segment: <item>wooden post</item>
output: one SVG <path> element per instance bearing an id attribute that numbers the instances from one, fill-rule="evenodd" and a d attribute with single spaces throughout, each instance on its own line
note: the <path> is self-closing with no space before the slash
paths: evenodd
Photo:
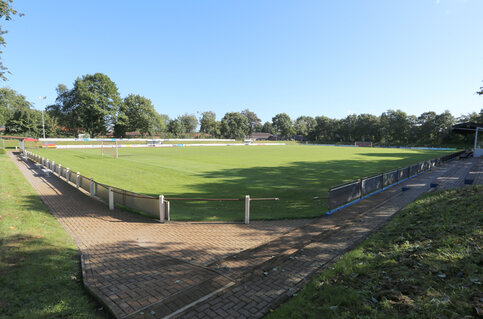
<path id="1" fill-rule="evenodd" d="M 245 224 L 249 224 L 250 216 L 250 195 L 246 195 L 245 198 Z"/>
<path id="2" fill-rule="evenodd" d="M 108 195 L 109 201 L 109 210 L 114 210 L 114 197 L 112 187 L 109 187 L 108 192 L 109 190 L 109 197 Z"/>
<path id="3" fill-rule="evenodd" d="M 62 171 L 62 167 L 61 164 L 58 164 L 58 167 L 57 172 L 59 177 L 62 177 L 62 173 L 61 175 Z"/>
<path id="4" fill-rule="evenodd" d="M 80 172 L 77 172 L 76 177 L 76 188 L 79 188 L 80 186 Z"/>
<path id="5" fill-rule="evenodd" d="M 68 168 L 66 168 L 65 177 L 67 182 L 70 182 L 70 169 Z"/>
<path id="6" fill-rule="evenodd" d="M 164 195 L 159 195 L 159 208 L 160 218 L 160 222 L 164 223 L 165 221 L 165 208 L 164 199 Z"/>

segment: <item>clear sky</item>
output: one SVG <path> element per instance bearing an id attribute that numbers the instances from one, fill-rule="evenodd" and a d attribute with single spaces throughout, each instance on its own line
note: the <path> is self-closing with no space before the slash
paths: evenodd
<path id="1" fill-rule="evenodd" d="M 366 1 L 280 0 L 228 1 L 196 0 L 146 1 L 99 0 L 63 1 L 14 0 L 13 6 L 26 15 L 1 24 L 10 32 L 5 36 L 7 45 L 1 58 L 10 71 L 9 81 L 0 84 L 11 88 L 24 95 L 40 109 L 42 105 L 38 96 L 47 96 L 46 104 L 53 103 L 56 97 L 55 87 L 61 82 L 70 88 L 77 77 L 98 72 L 108 75 L 117 85 L 122 98 L 131 93 L 139 94 L 151 99 L 157 111 L 173 118 L 181 114 L 214 111 L 219 119 L 227 112 L 249 108 L 265 121 L 284 111 L 294 119 L 301 115 L 341 118 L 350 113 L 368 113 L 379 115 L 388 109 L 400 109 L 415 116 L 430 110 L 440 113 L 447 109 L 455 116 L 481 110 L 483 106 L 483 97 L 474 94 L 483 84 L 483 0 L 394 0 Z"/>

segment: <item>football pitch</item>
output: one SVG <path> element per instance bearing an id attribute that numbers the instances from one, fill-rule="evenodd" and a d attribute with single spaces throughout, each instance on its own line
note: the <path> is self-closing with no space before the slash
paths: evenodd
<path id="1" fill-rule="evenodd" d="M 383 172 L 445 155 L 452 151 L 340 147 L 324 146 L 287 145 L 282 146 L 173 147 L 169 148 L 119 148 L 119 159 L 108 156 L 101 157 L 101 149 L 38 149 L 33 152 L 94 180 L 98 182 L 135 192 L 155 196 L 161 195 L 178 198 L 241 198 L 248 194 L 253 198 L 279 197 L 280 201 L 257 201 L 251 203 L 251 219 L 307 218 L 321 216 L 327 211 L 327 192 L 330 187 L 362 177 Z M 219 221 L 242 220 L 244 216 L 244 202 L 207 202 L 171 201 L 171 220 L 202 220 Z"/>

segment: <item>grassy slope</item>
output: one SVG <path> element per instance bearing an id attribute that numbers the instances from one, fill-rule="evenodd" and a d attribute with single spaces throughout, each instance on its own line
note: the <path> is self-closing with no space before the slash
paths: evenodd
<path id="1" fill-rule="evenodd" d="M 89 318 L 96 317 L 96 304 L 87 294 L 81 285 L 80 262 L 78 252 L 73 242 L 57 221 L 49 212 L 38 196 L 20 173 L 5 155 L 0 155 L 0 312 L 0 318 Z"/>
<path id="2" fill-rule="evenodd" d="M 482 251 L 483 235 L 481 227 L 483 219 L 483 186 L 429 194 L 416 201 L 398 215 L 379 232 L 346 255 L 332 267 L 310 283 L 300 294 L 268 316 L 268 318 L 470 318 L 477 315 L 477 309 L 483 309 L 483 294 L 481 288 L 483 255 Z"/>
<path id="3" fill-rule="evenodd" d="M 169 197 L 183 197 L 224 198 L 241 197 L 248 194 L 254 197 L 279 197 L 281 202 L 257 202 L 252 205 L 252 216 L 256 219 L 311 217 L 317 216 L 326 211 L 326 201 L 313 201 L 314 196 L 326 196 L 329 187 L 359 177 L 382 172 L 397 167 L 440 156 L 446 152 L 435 151 L 309 146 L 287 145 L 289 146 L 251 147 L 240 146 L 226 147 L 217 147 L 120 149 L 120 158 L 100 158 L 100 150 L 34 150 L 39 154 L 57 162 L 99 182 L 137 192 L 155 195 L 163 194 Z M 172 218 L 177 219 L 242 219 L 243 208 L 242 203 L 209 204 L 172 202 Z"/>

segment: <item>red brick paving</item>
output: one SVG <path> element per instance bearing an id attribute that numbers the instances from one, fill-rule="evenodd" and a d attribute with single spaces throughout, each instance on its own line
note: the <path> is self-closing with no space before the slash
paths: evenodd
<path id="1" fill-rule="evenodd" d="M 307 280 L 329 263 L 383 225 L 392 216 L 421 194 L 429 190 L 429 182 L 437 182 L 440 188 L 460 187 L 469 171 L 478 171 L 478 160 L 456 161 L 410 180 L 344 209 L 329 217 L 310 220 L 255 222 L 251 225 L 191 223 L 173 223 L 161 224 L 140 216 L 117 210 L 111 213 L 105 205 L 86 196 L 57 177 L 44 178 L 35 173 L 35 168 L 11 157 L 37 191 L 59 221 L 74 239 L 82 252 L 84 280 L 85 286 L 105 303 L 115 316 L 121 318 L 158 318 L 173 316 L 191 318 L 258 318 L 300 289 Z M 409 191 L 401 192 L 401 186 L 409 186 Z M 203 298 L 205 299 L 187 308 L 181 309 Z"/>

